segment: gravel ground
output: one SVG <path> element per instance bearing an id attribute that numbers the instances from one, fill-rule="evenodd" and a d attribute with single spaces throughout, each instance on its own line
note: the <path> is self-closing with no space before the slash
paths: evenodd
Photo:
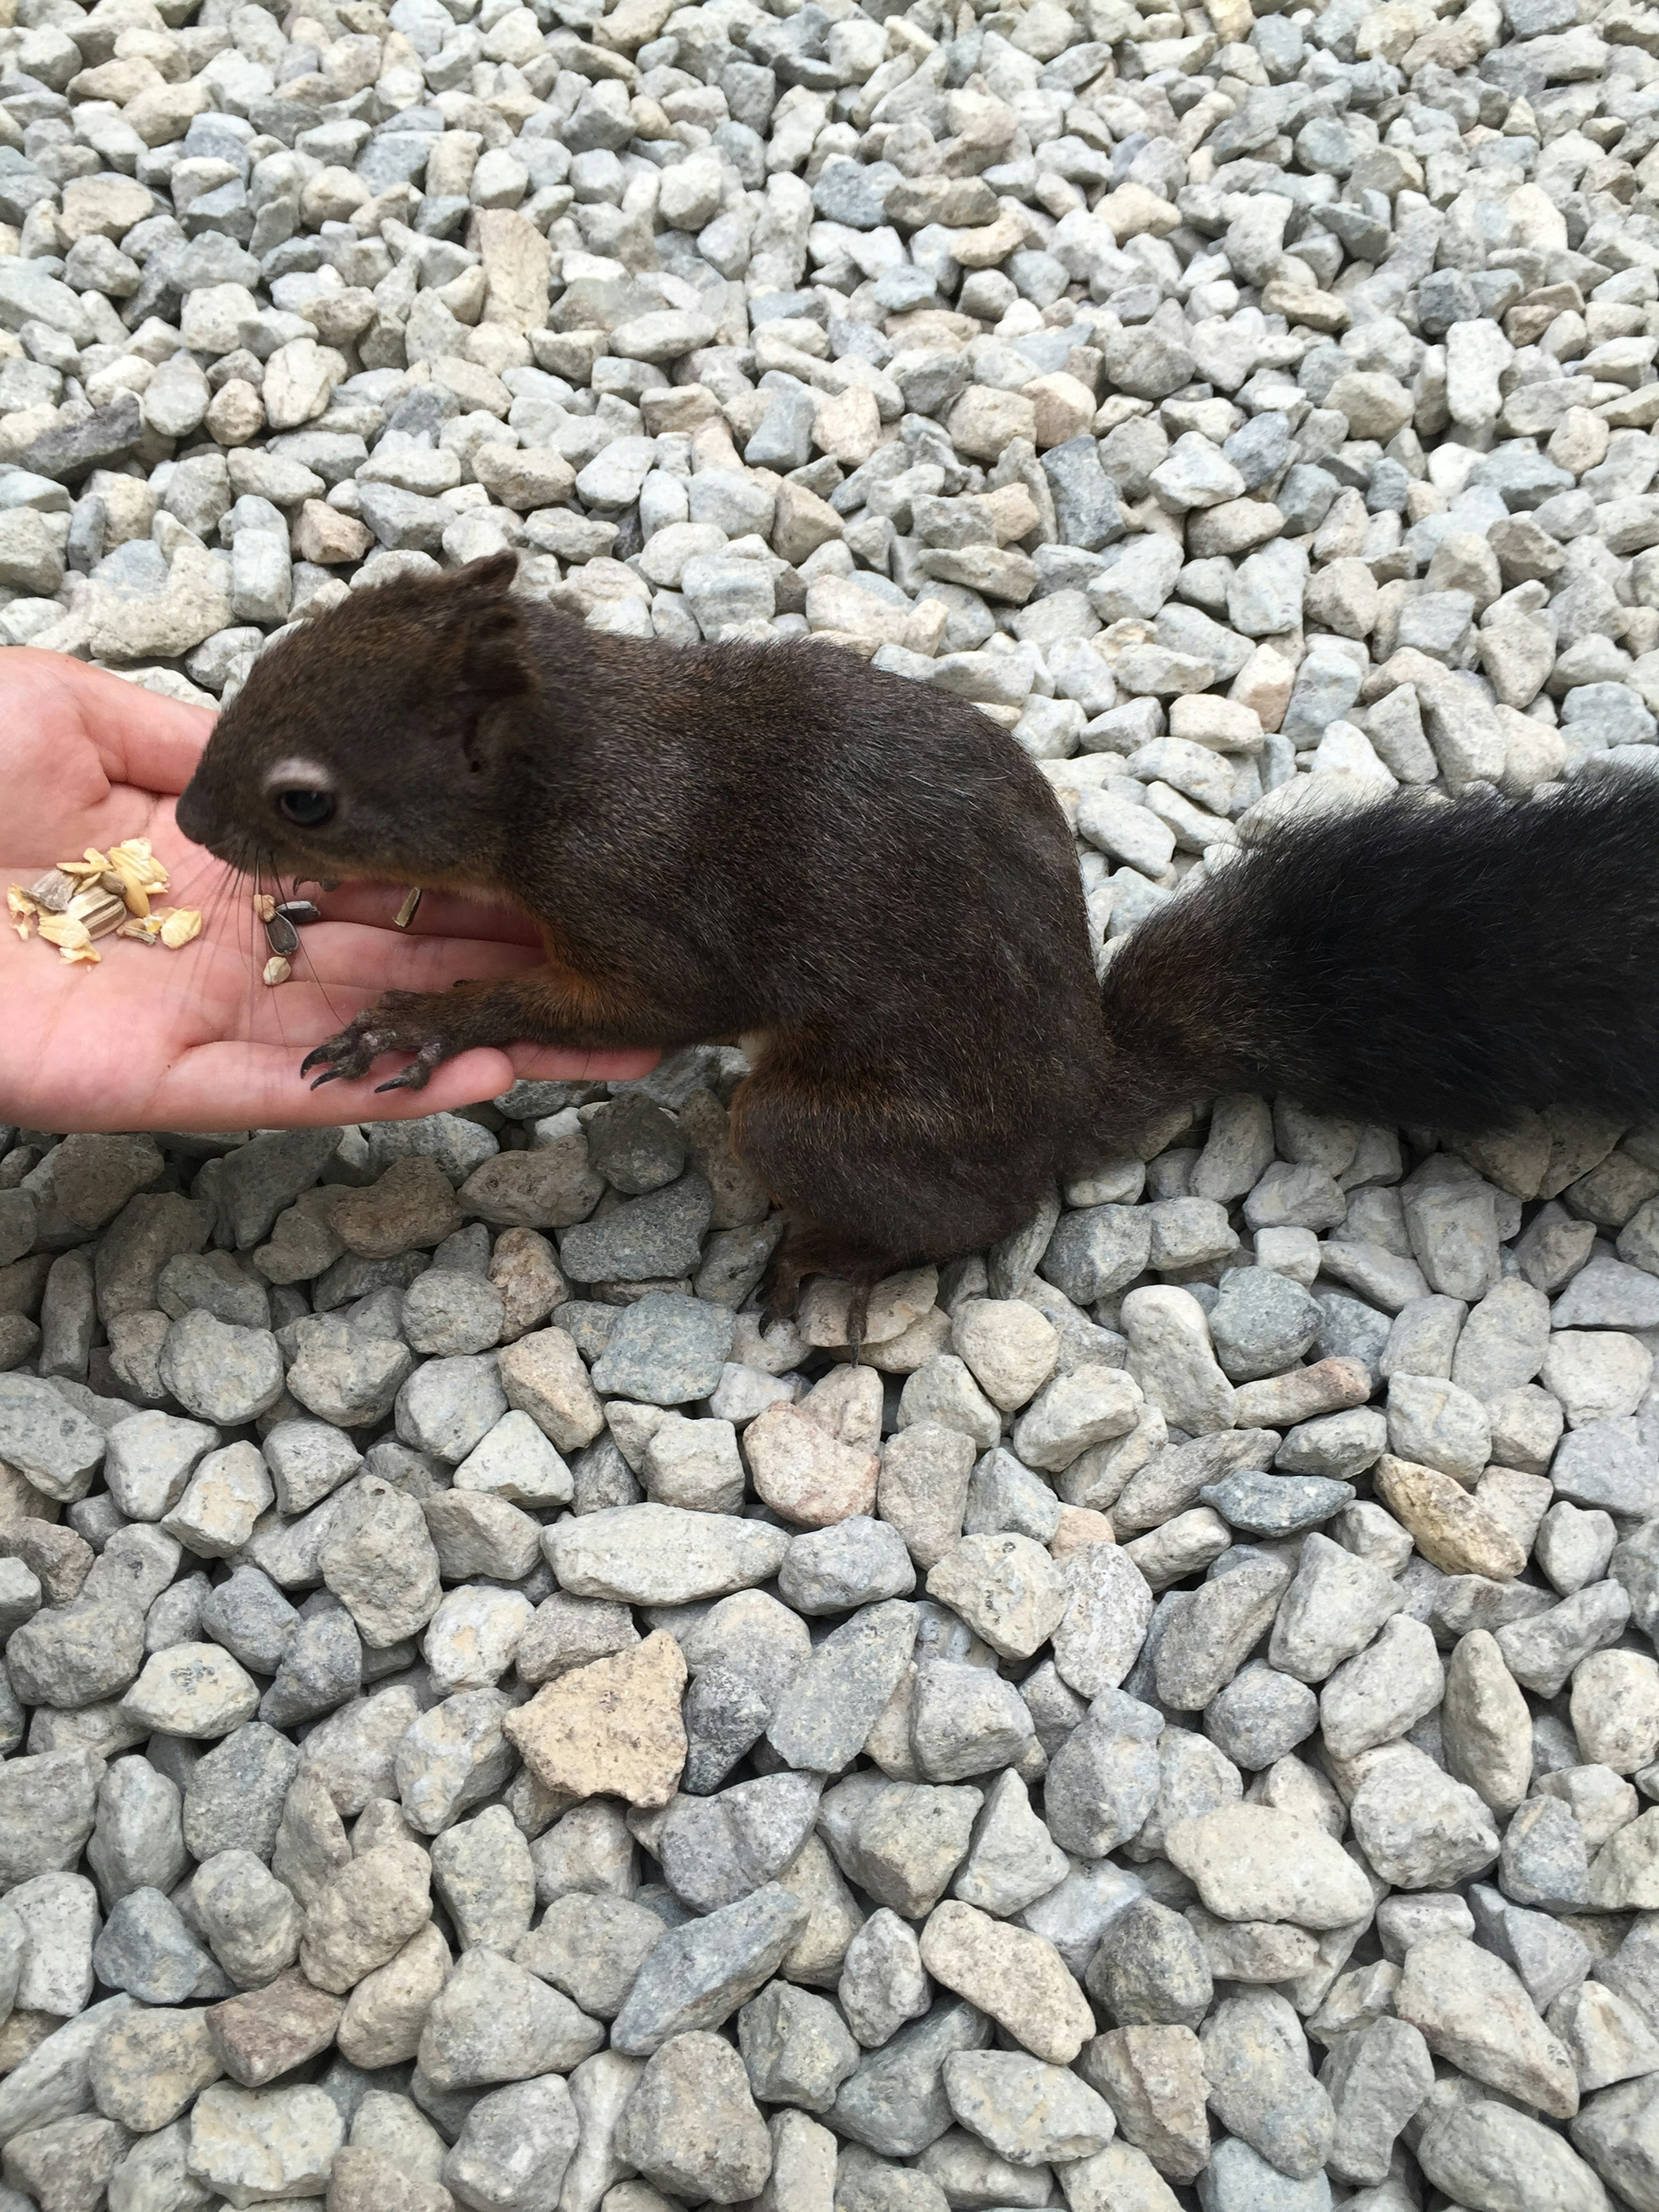
<path id="1" fill-rule="evenodd" d="M 1555 1115 L 1476 1147 L 1233 1097 L 1094 1174 L 1006 1248 L 883 1286 L 857 1368 L 834 1285 L 763 1333 L 750 1297 L 778 1229 L 724 1139 L 738 1055 L 702 1049 L 633 1086 L 524 1085 L 491 1107 L 394 1126 L 204 1139 L 0 1133 L 0 2124 L 6 2212 L 198 2212 L 326 2197 L 329 2212 L 640 2212 L 752 2201 L 769 2212 L 1659 2212 L 1659 1131 Z M 662 0 L 303 0 L 284 16 L 234 0 L 19 0 L 0 54 L 0 629 L 211 703 L 287 621 L 387 574 L 520 547 L 523 587 L 627 635 L 817 635 L 979 703 L 1043 763 L 1075 824 L 1099 956 L 1266 811 L 1653 768 L 1659 691 L 1659 12 L 1624 0 L 1328 0 L 1322 11 L 1034 0 L 1024 9 Z"/>

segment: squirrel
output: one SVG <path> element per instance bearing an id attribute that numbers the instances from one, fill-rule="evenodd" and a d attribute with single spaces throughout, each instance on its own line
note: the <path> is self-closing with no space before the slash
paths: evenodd
<path id="1" fill-rule="evenodd" d="M 1062 1182 L 1133 1144 L 1170 1111 L 1227 1091 L 1285 1092 L 1310 1109 L 1473 1134 L 1502 1129 L 1526 1108 L 1587 1107 L 1637 1117 L 1659 1098 L 1659 776 L 1600 776 L 1511 802 L 1486 787 L 1457 798 L 1402 792 L 1359 809 L 1290 815 L 1139 925 L 1097 979 L 1073 834 L 1048 781 L 1005 729 L 972 704 L 805 641 L 676 647 L 596 632 L 513 588 L 516 556 L 505 552 L 447 574 L 369 586 L 278 639 L 220 718 L 176 812 L 183 833 L 233 866 L 445 889 L 514 903 L 534 921 L 546 958 L 536 969 L 431 994 L 392 993 L 307 1055 L 319 1083 L 363 1078 L 382 1053 L 414 1054 L 380 1090 L 419 1089 L 441 1061 L 472 1046 L 660 1047 L 743 1040 L 752 1067 L 732 1099 L 732 1142 L 789 1218 L 768 1297 L 783 1313 L 808 1274 L 846 1278 L 860 1296 L 887 1273 L 983 1249 L 1023 1227 Z"/>

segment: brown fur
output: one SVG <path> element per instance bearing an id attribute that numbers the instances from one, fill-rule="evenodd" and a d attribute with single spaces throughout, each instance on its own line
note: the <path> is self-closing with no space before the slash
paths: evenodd
<path id="1" fill-rule="evenodd" d="M 322 1048 L 331 1072 L 356 1077 L 386 1050 L 419 1055 L 402 1079 L 417 1086 L 437 1061 L 474 1044 L 678 1045 L 763 1032 L 767 1042 L 732 1104 L 735 1143 L 799 1226 L 780 1274 L 830 1268 L 871 1281 L 896 1264 L 975 1249 L 1018 1227 L 1064 1171 L 1097 1150 L 1109 1060 L 1071 836 L 1047 782 L 1005 732 L 975 707 L 877 672 L 842 652 L 805 644 L 672 649 L 593 633 L 510 591 L 510 556 L 439 579 L 368 590 L 287 637 L 261 659 L 220 722 L 179 811 L 185 830 L 227 858 L 307 873 L 504 891 L 537 921 L 549 963 L 529 975 L 429 995 L 395 994 Z M 317 831 L 296 830 L 273 811 L 264 782 L 273 764 L 293 757 L 315 762 L 338 797 L 336 818 Z"/>

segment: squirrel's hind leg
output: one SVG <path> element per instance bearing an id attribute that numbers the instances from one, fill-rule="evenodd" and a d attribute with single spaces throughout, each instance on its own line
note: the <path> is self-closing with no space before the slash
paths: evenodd
<path id="1" fill-rule="evenodd" d="M 1053 1170 L 1042 1133 L 981 1126 L 970 1101 L 957 1102 L 934 1068 L 891 1076 L 850 1071 L 808 1043 L 774 1042 L 732 1100 L 732 1144 L 792 1219 L 793 1227 L 769 1269 L 765 1304 L 776 1318 L 793 1313 L 799 1283 L 818 1273 L 851 1282 L 855 1297 L 848 1334 L 860 1335 L 870 1291 L 881 1279 L 906 1268 L 956 1256 L 995 1242 L 1030 1218 Z"/>

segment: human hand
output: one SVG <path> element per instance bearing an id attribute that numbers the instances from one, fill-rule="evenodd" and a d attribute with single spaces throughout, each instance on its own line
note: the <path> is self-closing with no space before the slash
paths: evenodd
<path id="1" fill-rule="evenodd" d="M 542 958 L 526 921 L 455 897 L 428 896 L 408 933 L 392 927 L 398 892 L 351 885 L 321 901 L 325 919 L 303 930 L 291 981 L 272 988 L 260 980 L 268 950 L 251 904 L 253 885 L 181 836 L 173 813 L 212 726 L 213 715 L 62 655 L 26 647 L 0 650 L 0 882 L 29 884 L 57 861 L 135 836 L 147 837 L 173 879 L 165 903 L 202 911 L 202 935 L 179 951 L 106 937 L 99 965 L 69 966 L 42 942 L 0 928 L 0 1121 L 52 1130 L 240 1129 L 412 1118 L 497 1097 L 518 1078 L 625 1080 L 647 1073 L 659 1055 L 644 1050 L 588 1053 L 526 1047 L 471 1050 L 437 1068 L 424 1090 L 376 1095 L 374 1078 L 312 1092 L 298 1072 L 305 1052 L 388 989 L 424 991 L 537 966 Z"/>

